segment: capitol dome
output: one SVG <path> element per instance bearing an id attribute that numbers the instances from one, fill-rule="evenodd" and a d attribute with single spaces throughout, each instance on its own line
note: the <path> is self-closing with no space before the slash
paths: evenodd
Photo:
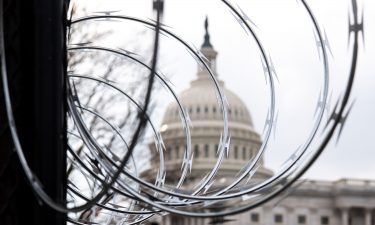
<path id="1" fill-rule="evenodd" d="M 190 87 L 179 95 L 179 99 L 182 106 L 186 111 L 190 118 L 192 125 L 190 130 L 191 134 L 191 148 L 194 153 L 193 166 L 190 176 L 190 180 L 202 178 L 202 175 L 206 174 L 214 168 L 218 155 L 217 153 L 221 135 L 224 128 L 223 116 L 214 82 L 207 70 L 203 70 L 198 67 L 197 78 L 190 82 Z M 210 68 L 215 76 L 228 104 L 228 124 L 230 135 L 230 140 L 229 153 L 223 162 L 220 167 L 220 174 L 224 176 L 233 178 L 258 152 L 262 143 L 259 135 L 254 129 L 251 115 L 244 102 L 234 93 L 226 88 L 224 82 L 219 79 L 216 70 L 216 59 L 217 53 L 210 42 L 210 38 L 207 28 L 208 24 L 206 20 L 206 32 L 204 40 L 200 50 L 207 60 Z M 175 101 L 169 104 L 164 115 L 160 130 L 166 148 L 165 157 L 165 169 L 167 173 L 167 180 L 174 182 L 178 180 L 181 174 L 179 169 L 182 163 L 184 153 L 186 150 L 186 135 L 182 123 L 180 115 L 180 109 L 178 103 Z M 271 171 L 263 167 L 263 160 L 260 161 L 261 165 L 254 177 L 264 179 L 272 175 Z M 154 165 L 157 165 L 158 155 L 151 143 L 151 151 L 155 153 L 152 160 Z"/>

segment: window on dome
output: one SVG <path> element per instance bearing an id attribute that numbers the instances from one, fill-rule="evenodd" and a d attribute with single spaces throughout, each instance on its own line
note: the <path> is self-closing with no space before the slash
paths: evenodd
<path id="1" fill-rule="evenodd" d="M 251 213 L 251 217 L 250 215 L 251 219 L 251 222 L 259 222 L 260 218 L 259 220 L 259 214 L 257 213 Z"/>
<path id="2" fill-rule="evenodd" d="M 231 109 L 228 109 L 228 114 L 231 114 Z"/>
<path id="3" fill-rule="evenodd" d="M 213 107 L 213 113 L 216 113 L 216 107 Z"/>
<path id="4" fill-rule="evenodd" d="M 276 223 L 283 223 L 283 216 L 280 214 L 276 214 L 274 217 L 275 224 Z"/>
<path id="5" fill-rule="evenodd" d="M 237 159 L 238 159 L 238 148 L 236 145 L 234 148 L 234 158 Z"/>
<path id="6" fill-rule="evenodd" d="M 199 157 L 199 147 L 200 146 L 196 145 L 194 147 L 194 157 L 197 158 Z"/>
<path id="7" fill-rule="evenodd" d="M 324 225 L 328 225 L 329 223 L 329 217 L 327 216 L 322 216 L 321 219 L 321 224 Z"/>
<path id="8" fill-rule="evenodd" d="M 215 150 L 214 148 L 215 152 L 215 156 L 218 157 L 218 156 L 217 152 L 219 147 L 217 143 L 215 146 Z"/>
<path id="9" fill-rule="evenodd" d="M 204 110 L 206 114 L 207 112 L 208 114 L 208 110 L 209 112 L 207 105 Z"/>
<path id="10" fill-rule="evenodd" d="M 298 224 L 306 224 L 306 216 L 304 215 L 298 215 Z"/>
<path id="11" fill-rule="evenodd" d="M 200 107 L 198 106 L 196 110 L 197 113 L 200 113 Z"/>
<path id="12" fill-rule="evenodd" d="M 204 152 L 206 153 L 204 153 L 206 158 L 210 157 L 209 156 L 209 146 L 207 143 L 204 148 Z"/>
<path id="13" fill-rule="evenodd" d="M 180 158 L 179 151 L 179 146 L 176 146 L 175 149 L 176 154 L 176 158 L 179 159 Z"/>
<path id="14" fill-rule="evenodd" d="M 192 107 L 189 107 L 189 113 L 191 114 L 193 111 Z"/>
<path id="15" fill-rule="evenodd" d="M 236 117 L 238 114 L 238 112 L 236 108 L 234 112 L 235 114 Z"/>
<path id="16" fill-rule="evenodd" d="M 171 160 L 171 149 L 169 146 L 166 150 L 166 152 L 167 160 Z"/>
<path id="17" fill-rule="evenodd" d="M 247 156 L 246 155 L 247 151 L 246 147 L 243 147 L 242 152 L 242 156 L 243 160 L 247 160 Z"/>

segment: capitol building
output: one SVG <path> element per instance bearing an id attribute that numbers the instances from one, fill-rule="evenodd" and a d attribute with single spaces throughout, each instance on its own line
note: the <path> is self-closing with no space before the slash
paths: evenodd
<path id="1" fill-rule="evenodd" d="M 169 225 L 203 225 L 216 224 L 239 225 L 375 225 L 375 181 L 348 179 L 342 179 L 332 182 L 313 180 L 308 180 L 303 182 L 285 198 L 277 199 L 253 210 L 240 214 L 223 218 L 190 218 L 170 214 L 162 217 L 154 217 L 152 224 Z M 196 78 L 191 82 L 190 87 L 179 95 L 180 102 L 187 108 L 192 122 L 191 137 L 191 147 L 194 152 L 193 168 L 186 182 L 188 187 L 194 187 L 197 181 L 201 180 L 214 166 L 217 160 L 217 152 L 219 140 L 223 127 L 222 115 L 218 106 L 216 94 L 212 86 L 212 80 L 207 71 L 198 69 Z M 260 136 L 254 128 L 251 114 L 242 100 L 233 92 L 227 88 L 216 72 L 216 60 L 217 52 L 211 44 L 206 22 L 206 33 L 201 47 L 201 51 L 207 59 L 229 103 L 228 112 L 229 129 L 231 134 L 230 152 L 220 168 L 220 175 L 227 178 L 218 181 L 224 184 L 231 182 L 227 177 L 234 177 L 242 168 L 245 163 L 256 154 L 262 143 Z M 181 167 L 185 143 L 185 133 L 182 126 L 177 103 L 173 102 L 168 107 L 164 115 L 161 127 L 161 133 L 166 147 L 165 168 L 167 175 L 167 183 L 176 183 L 181 175 Z M 264 180 L 272 176 L 273 172 L 265 167 L 263 160 L 258 170 L 252 179 Z M 154 155 L 152 159 L 157 166 L 158 155 Z M 149 171 L 158 169 L 152 168 Z M 149 144 L 151 149 L 153 144 Z"/>

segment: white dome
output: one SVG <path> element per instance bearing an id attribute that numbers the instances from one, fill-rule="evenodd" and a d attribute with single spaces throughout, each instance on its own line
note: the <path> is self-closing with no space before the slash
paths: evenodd
<path id="1" fill-rule="evenodd" d="M 190 88 L 182 92 L 179 97 L 183 107 L 187 110 L 192 122 L 200 120 L 218 120 L 223 121 L 220 105 L 214 85 L 213 81 L 209 78 L 202 78 L 200 77 L 192 82 Z M 245 104 L 236 94 L 224 87 L 223 82 L 219 81 L 220 85 L 227 100 L 228 104 L 228 118 L 229 122 L 234 122 L 253 127 L 252 118 Z M 178 104 L 175 101 L 169 104 L 164 116 L 162 124 L 181 123 Z"/>
<path id="2" fill-rule="evenodd" d="M 188 114 L 192 123 L 190 131 L 191 143 L 191 150 L 194 151 L 194 167 L 189 177 L 193 180 L 212 170 L 217 162 L 217 152 L 223 129 L 224 122 L 221 108 L 214 82 L 207 71 L 198 69 L 197 78 L 191 82 L 190 87 L 179 95 L 179 99 L 183 108 Z M 228 178 L 227 182 L 245 166 L 247 162 L 257 154 L 261 145 L 261 140 L 259 134 L 254 130 L 252 118 L 244 102 L 235 94 L 226 88 L 223 82 L 218 79 L 216 71 L 216 59 L 217 53 L 213 48 L 210 42 L 208 33 L 206 33 L 204 42 L 202 46 L 201 51 L 208 61 L 207 62 L 216 77 L 228 104 L 228 124 L 230 139 L 230 143 L 228 155 L 220 166 L 221 174 L 223 174 Z M 165 156 L 166 154 L 165 166 L 168 176 L 172 183 L 180 178 L 181 175 L 178 169 L 181 165 L 183 157 L 183 153 L 187 146 L 185 133 L 180 115 L 180 109 L 178 103 L 175 101 L 169 104 L 164 115 L 160 131 L 166 148 Z M 254 176 L 261 179 L 271 176 L 272 172 L 262 166 Z M 153 143 L 150 147 L 153 153 L 152 162 L 158 165 L 158 155 Z M 263 165 L 263 159 L 259 162 Z"/>

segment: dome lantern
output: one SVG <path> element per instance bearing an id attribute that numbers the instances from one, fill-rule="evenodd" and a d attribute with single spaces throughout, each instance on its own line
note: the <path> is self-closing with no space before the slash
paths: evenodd
<path id="1" fill-rule="evenodd" d="M 216 77 L 217 74 L 216 71 L 216 61 L 217 53 L 214 49 L 213 46 L 210 41 L 210 35 L 208 29 L 209 25 L 208 21 L 208 17 L 206 17 L 204 25 L 205 29 L 204 41 L 202 45 L 200 50 L 205 57 L 208 61 L 208 65 Z M 207 71 L 205 70 L 200 70 L 200 68 L 198 68 L 198 77 L 207 78 L 208 74 L 209 75 Z"/>
<path id="2" fill-rule="evenodd" d="M 208 17 L 206 17 L 205 22 L 205 31 L 204 42 L 201 47 L 204 48 L 213 48 L 212 44 L 210 42 L 210 36 L 208 30 L 208 25 L 209 27 L 208 21 Z"/>

